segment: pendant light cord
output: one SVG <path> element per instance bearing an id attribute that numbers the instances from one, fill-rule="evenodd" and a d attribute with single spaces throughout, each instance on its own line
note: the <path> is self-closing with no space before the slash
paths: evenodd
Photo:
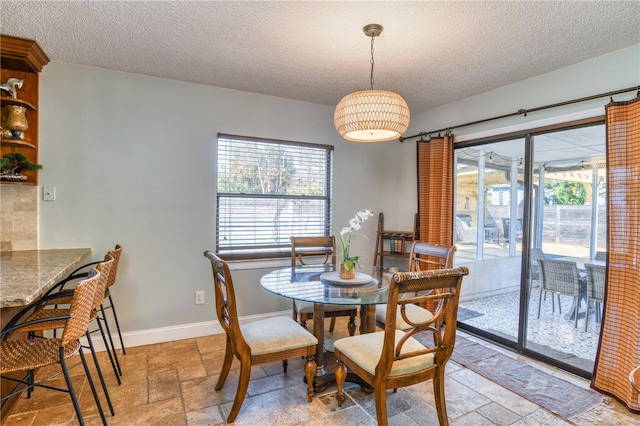
<path id="1" fill-rule="evenodd" d="M 371 61 L 370 84 L 370 90 L 373 90 L 374 84 L 374 41 L 375 37 L 373 34 L 371 37 Z"/>

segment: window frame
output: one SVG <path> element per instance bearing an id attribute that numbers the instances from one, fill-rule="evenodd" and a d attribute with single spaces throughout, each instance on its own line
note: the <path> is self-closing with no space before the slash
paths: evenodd
<path id="1" fill-rule="evenodd" d="M 291 254 L 291 248 L 290 243 L 286 244 L 278 243 L 275 239 L 271 245 L 247 245 L 237 246 L 220 245 L 221 213 L 221 199 L 244 198 L 274 200 L 320 200 L 325 203 L 321 224 L 324 229 L 323 236 L 331 236 L 333 185 L 334 147 L 331 145 L 292 141 L 218 133 L 216 141 L 216 203 L 215 226 L 215 240 L 216 252 L 222 259 L 230 261 L 245 261 L 289 258 Z M 257 193 L 251 194 L 246 194 L 238 192 L 219 192 L 219 166 L 220 154 L 219 143 L 220 139 L 236 140 L 240 142 L 253 142 L 262 144 L 281 145 L 303 148 L 310 148 L 324 151 L 325 175 L 324 195 L 295 195 L 261 194 Z M 296 235 L 306 235 L 302 233 Z M 252 246 L 256 250 L 251 250 Z"/>

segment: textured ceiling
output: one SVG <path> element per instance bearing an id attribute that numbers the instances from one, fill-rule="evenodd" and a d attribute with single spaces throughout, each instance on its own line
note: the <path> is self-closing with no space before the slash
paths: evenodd
<path id="1" fill-rule="evenodd" d="M 403 96 L 414 113 L 561 68 L 640 43 L 640 1 L 470 2 L 439 1 L 425 2 L 321 2 L 141 1 L 102 1 L 44 2 L 2 0 L 0 28 L 3 34 L 36 40 L 51 60 L 111 69 L 223 87 L 335 106 L 346 93 L 369 88 L 370 56 L 370 39 L 363 34 L 362 27 L 370 22 L 384 25 L 384 32 L 375 41 L 375 88 L 396 91 Z"/>

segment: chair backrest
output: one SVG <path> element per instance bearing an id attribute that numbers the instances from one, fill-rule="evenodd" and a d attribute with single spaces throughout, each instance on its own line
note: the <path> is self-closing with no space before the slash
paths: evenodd
<path id="1" fill-rule="evenodd" d="M 579 291 L 580 279 L 576 262 L 574 262 L 543 258 L 538 260 L 542 288 L 547 290 L 554 291 L 567 295 L 577 295 Z"/>
<path id="2" fill-rule="evenodd" d="M 539 280 L 539 271 L 537 259 L 545 259 L 545 254 L 541 248 L 532 248 L 530 251 L 531 274 L 531 278 L 535 280 Z"/>
<path id="3" fill-rule="evenodd" d="M 587 293 L 589 298 L 591 299 L 603 301 L 604 299 L 605 281 L 606 271 L 606 267 L 603 265 L 590 264 L 586 263 L 585 267 L 587 283 Z"/>
<path id="4" fill-rule="evenodd" d="M 596 251 L 595 256 L 595 260 L 606 261 L 607 259 L 607 252 L 605 251 Z"/>
<path id="5" fill-rule="evenodd" d="M 107 254 L 114 258 L 114 263 L 111 269 L 108 281 L 107 282 L 107 287 L 110 287 L 115 284 L 116 280 L 117 271 L 122 251 L 122 245 L 116 244 L 115 248 L 107 252 Z"/>
<path id="6" fill-rule="evenodd" d="M 510 234 L 510 218 L 502 218 L 503 228 L 503 232 L 504 238 L 509 238 Z M 522 219 L 518 218 L 517 220 L 516 218 L 516 230 L 517 236 L 520 236 L 521 232 L 523 229 Z"/>
<path id="7" fill-rule="evenodd" d="M 335 268 L 336 261 L 335 236 L 303 237 L 291 236 L 290 238 L 291 242 L 291 266 L 306 265 L 309 257 L 325 257 L 320 263 L 325 264 L 331 263 Z"/>
<path id="8" fill-rule="evenodd" d="M 248 345 L 242 336 L 239 324 L 237 310 L 234 287 L 232 277 L 227 263 L 211 251 L 205 251 L 204 256 L 210 260 L 212 268 L 215 294 L 216 312 L 219 322 L 230 340 L 232 341 L 235 349 L 246 348 L 248 349 Z"/>
<path id="9" fill-rule="evenodd" d="M 410 254 L 409 267 L 409 271 L 423 271 L 427 270 L 451 268 L 453 267 L 454 254 L 456 250 L 456 246 L 451 246 L 431 244 L 420 241 L 414 241 Z"/>
<path id="10" fill-rule="evenodd" d="M 65 346 L 81 338 L 87 331 L 91 312 L 93 308 L 95 294 L 101 279 L 101 273 L 94 269 L 89 272 L 89 277 L 81 282 L 75 287 L 71 304 L 69 310 L 70 317 L 66 322 L 61 339 L 61 346 Z"/>
<path id="11" fill-rule="evenodd" d="M 458 307 L 462 278 L 469 273 L 467 266 L 453 269 L 447 269 L 416 272 L 401 272 L 393 275 L 389 287 L 389 295 L 387 303 L 386 322 L 382 354 L 376 369 L 376 375 L 388 376 L 391 371 L 392 364 L 397 360 L 433 353 L 435 363 L 441 366 L 448 361 L 454 348 Z M 429 302 L 437 304 L 437 308 L 433 312 L 433 316 L 427 321 L 419 323 L 414 322 L 407 315 L 406 308 L 407 304 L 424 303 Z M 431 332 L 433 339 L 432 344 L 420 350 L 401 353 L 402 347 L 408 338 L 420 332 Z M 412 327 L 404 330 L 404 336 L 396 342 L 396 324 L 398 314 Z M 400 297 L 400 294 L 418 294 L 413 297 Z M 444 327 L 438 326 L 444 322 Z"/>
<path id="12" fill-rule="evenodd" d="M 92 307 L 93 309 L 97 309 L 101 305 L 104 300 L 105 293 L 111 273 L 115 263 L 115 259 L 109 254 L 106 254 L 103 262 L 102 262 L 95 266 L 95 268 L 100 274 L 100 279 L 97 285 L 96 291 L 94 293 L 94 299 Z"/>

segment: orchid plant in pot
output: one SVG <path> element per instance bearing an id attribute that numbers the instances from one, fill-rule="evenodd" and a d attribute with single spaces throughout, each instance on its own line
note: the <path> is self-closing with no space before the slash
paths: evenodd
<path id="1" fill-rule="evenodd" d="M 355 216 L 349 220 L 349 226 L 339 229 L 334 226 L 334 227 L 338 233 L 338 237 L 342 246 L 342 261 L 340 264 L 340 268 L 339 277 L 345 279 L 355 279 L 355 266 L 359 266 L 359 256 L 354 256 L 350 255 L 350 246 L 352 239 L 356 236 L 360 236 L 367 238 L 365 235 L 356 233 L 353 232 L 360 230 L 364 221 L 373 216 L 373 212 L 368 209 L 363 211 L 357 212 Z"/>

